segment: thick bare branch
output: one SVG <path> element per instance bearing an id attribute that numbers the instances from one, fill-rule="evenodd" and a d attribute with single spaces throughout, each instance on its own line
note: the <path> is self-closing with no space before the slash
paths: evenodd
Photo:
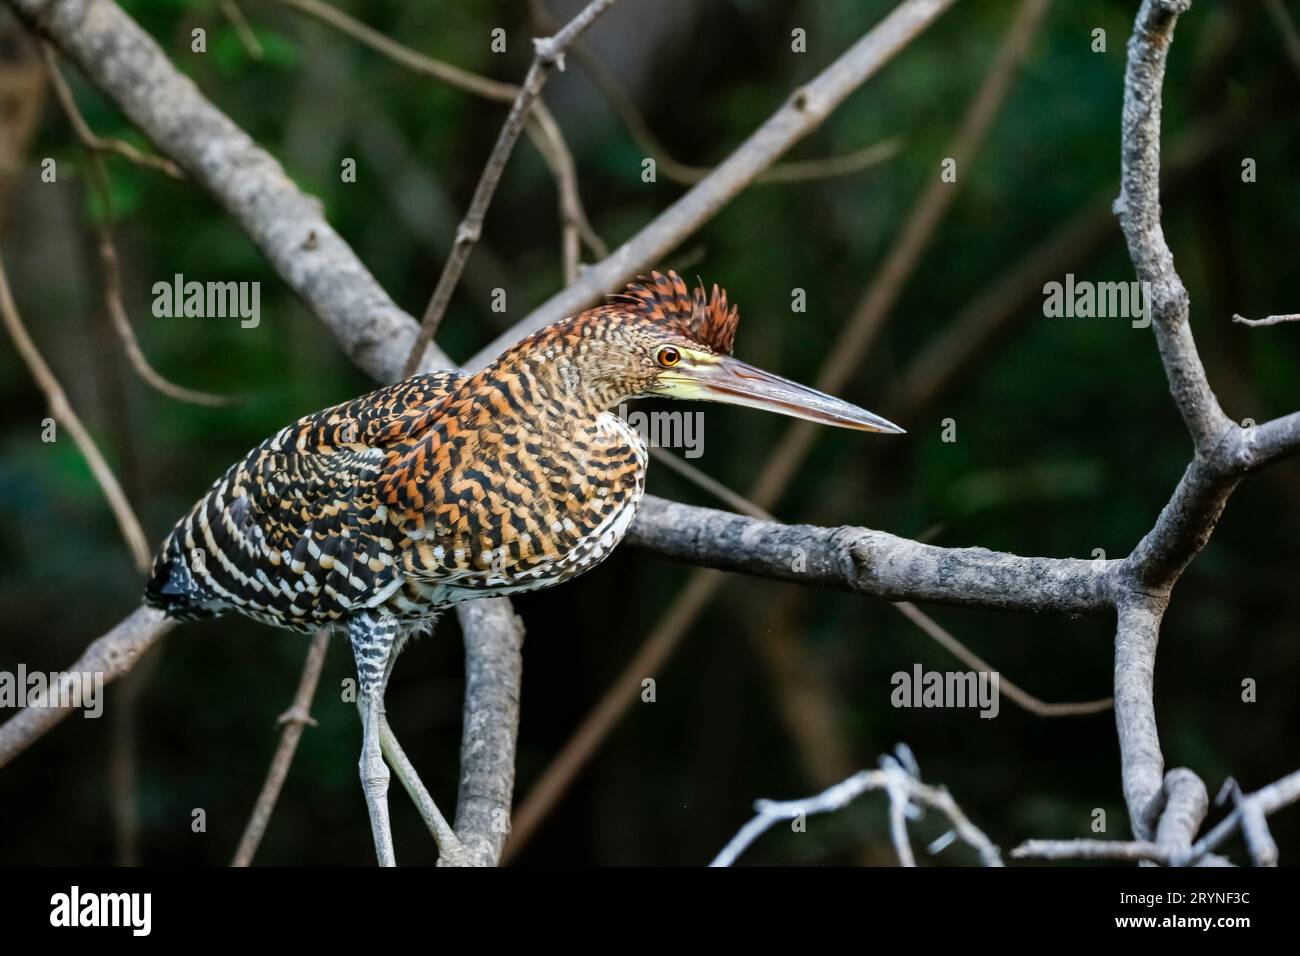
<path id="1" fill-rule="evenodd" d="M 978 548 L 946 548 L 923 544 L 879 531 L 852 527 L 829 528 L 781 524 L 647 496 L 630 530 L 627 541 L 689 563 L 811 585 L 865 593 L 895 601 L 909 600 L 1032 612 L 1099 613 L 1111 608 L 1110 581 L 1119 561 L 1022 557 Z"/>
<path id="2" fill-rule="evenodd" d="M 1160 152 L 1162 83 L 1176 19 L 1190 7 L 1190 0 L 1143 0 L 1129 44 L 1122 125 L 1121 194 L 1115 206 L 1139 280 L 1145 283 L 1157 344 L 1175 402 L 1193 438 L 1195 456 L 1154 526 L 1124 562 L 1117 591 L 1115 702 L 1124 792 L 1134 834 L 1141 840 L 1156 839 L 1167 852 L 1176 853 L 1188 843 L 1204 816 L 1204 785 L 1191 771 L 1179 770 L 1165 776 L 1154 707 L 1154 669 L 1161 622 L 1173 583 L 1207 542 L 1237 482 L 1246 471 L 1293 452 L 1300 437 L 1300 417 L 1294 416 L 1243 429 L 1224 415 L 1206 377 L 1190 330 L 1188 298 L 1162 230 L 1160 214 Z"/>
<path id="3" fill-rule="evenodd" d="M 1160 222 L 1160 177 L 1161 97 L 1168 51 L 1177 17 L 1189 8 L 1191 0 L 1143 0 L 1129 44 L 1122 123 L 1121 192 L 1115 206 L 1139 280 L 1149 289 L 1147 305 L 1173 398 L 1192 435 L 1198 453 L 1207 451 L 1232 424 L 1220 407 L 1209 384 L 1190 330 L 1188 294 L 1178 274 Z"/>
<path id="4" fill-rule="evenodd" d="M 1163 598 L 1132 594 L 1123 598 L 1118 607 L 1114 669 L 1114 704 L 1121 756 L 1123 790 L 1134 834 L 1141 840 L 1153 839 L 1159 807 L 1157 801 L 1161 791 L 1163 764 L 1154 712 L 1154 667 L 1161 620 L 1165 605 Z"/>
<path id="5" fill-rule="evenodd" d="M 515 751 L 521 698 L 523 623 L 506 600 L 476 601 L 459 606 L 466 647 L 466 702 L 462 732 L 460 782 L 454 829 L 478 865 L 494 865 L 500 858 L 510 826 L 515 770 Z"/>

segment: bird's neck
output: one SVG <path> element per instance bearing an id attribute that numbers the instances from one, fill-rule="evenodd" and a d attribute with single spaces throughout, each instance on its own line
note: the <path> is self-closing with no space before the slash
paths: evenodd
<path id="1" fill-rule="evenodd" d="M 472 390 L 483 395 L 497 394 L 503 401 L 494 403 L 496 413 L 515 420 L 523 427 L 552 434 L 565 434 L 592 427 L 603 413 L 617 406 L 624 398 L 614 386 L 594 382 L 577 360 L 561 349 L 545 349 L 509 354 L 480 373 L 481 380 L 470 384 Z"/>

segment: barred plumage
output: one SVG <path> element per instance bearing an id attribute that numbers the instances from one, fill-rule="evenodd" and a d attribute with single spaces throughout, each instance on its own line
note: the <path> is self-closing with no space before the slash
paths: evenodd
<path id="1" fill-rule="evenodd" d="M 694 398 L 746 405 L 868 431 L 900 431 L 875 415 L 729 358 L 739 316 L 722 291 L 689 290 L 677 275 L 654 273 L 600 307 L 550 326 L 524 340 L 479 373 L 441 372 L 418 376 L 300 419 L 255 448 L 223 475 L 172 530 L 155 561 L 145 599 L 175 618 L 196 619 L 233 610 L 272 624 L 307 632 L 332 622 L 346 623 L 358 668 L 364 739 L 362 775 L 381 862 L 392 862 L 386 805 L 387 772 L 379 753 L 383 687 L 402 636 L 448 606 L 484 595 L 516 593 L 559 583 L 599 564 L 627 533 L 643 494 L 647 454 L 642 438 L 609 410 L 629 399 L 651 396 Z"/>

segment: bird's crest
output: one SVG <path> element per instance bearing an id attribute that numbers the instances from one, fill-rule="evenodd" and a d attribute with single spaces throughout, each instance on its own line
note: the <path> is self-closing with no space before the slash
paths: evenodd
<path id="1" fill-rule="evenodd" d="M 728 305 L 726 293 L 714 283 L 711 294 L 707 296 L 702 283 L 691 292 L 681 278 L 673 270 L 665 274 L 655 271 L 648 277 L 638 276 L 638 281 L 629 283 L 625 293 L 609 296 L 652 321 L 672 327 L 685 337 L 702 344 L 720 354 L 731 355 L 738 321 L 738 308 Z"/>

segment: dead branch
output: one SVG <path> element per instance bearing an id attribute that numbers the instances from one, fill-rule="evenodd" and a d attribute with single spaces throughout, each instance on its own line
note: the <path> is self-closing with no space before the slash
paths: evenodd
<path id="1" fill-rule="evenodd" d="M 104 292 L 106 308 L 130 364 L 142 381 L 162 394 L 178 400 L 211 407 L 221 407 L 231 403 L 231 399 L 183 387 L 168 380 L 151 365 L 143 352 L 127 314 L 121 292 L 121 279 L 112 226 L 112 201 L 107 169 L 101 154 L 105 141 L 94 135 L 77 107 L 71 92 L 59 71 L 53 48 L 43 41 L 40 45 L 46 71 L 56 98 L 86 151 L 92 170 L 95 188 L 103 209 L 103 220 L 96 228 L 98 250 L 104 272 Z"/>
<path id="2" fill-rule="evenodd" d="M 584 33 L 617 0 L 591 0 L 562 30 L 551 37 L 534 40 L 535 55 L 478 182 L 468 210 L 456 232 L 452 248 L 420 324 L 420 329 L 403 368 L 403 378 L 419 370 L 426 345 L 431 342 L 471 253 L 480 236 L 485 216 L 510 155 L 552 69 L 562 67 L 568 46 Z M 570 257 L 577 250 L 569 248 Z M 569 263 L 576 273 L 576 263 Z"/>
<path id="3" fill-rule="evenodd" d="M 162 612 L 142 606 L 89 645 L 79 658 L 66 670 L 70 673 L 102 673 L 105 686 L 130 671 L 143 654 L 175 626 L 177 622 L 165 618 Z M 52 705 L 24 708 L 0 725 L 0 768 L 5 765 L 51 728 L 75 711 Z"/>
<path id="4" fill-rule="evenodd" d="M 72 407 L 61 385 L 31 339 L 23 323 L 12 296 L 3 262 L 0 262 L 0 317 L 19 354 L 46 398 L 52 417 L 70 433 L 101 489 L 117 522 L 137 570 L 143 573 L 148 569 L 151 558 L 150 547 L 138 519 L 118 481 L 86 428 Z"/>
<path id="5" fill-rule="evenodd" d="M 710 867 L 729 867 L 762 834 L 779 822 L 801 820 L 808 815 L 838 811 L 866 792 L 882 790 L 889 796 L 891 838 L 903 866 L 916 866 L 905 826 L 908 817 L 918 815 L 918 806 L 927 806 L 945 815 L 952 825 L 951 835 L 962 840 L 978 853 L 985 866 L 1002 867 L 1000 851 L 979 828 L 973 825 L 945 788 L 926 785 L 921 780 L 910 750 L 900 743 L 894 756 L 881 757 L 880 770 L 860 772 L 813 797 L 794 801 L 757 800 L 755 804 L 756 816 L 740 830 L 714 859 Z M 935 848 L 947 846 L 951 841 L 950 836 L 936 841 Z"/>
<path id="6" fill-rule="evenodd" d="M 318 20 L 359 42 L 395 63 L 418 74 L 431 77 L 463 91 L 495 102 L 512 103 L 521 93 L 520 87 L 486 78 L 423 54 L 393 40 L 337 9 L 318 0 L 279 0 L 284 4 Z M 592 227 L 581 203 L 572 155 L 556 122 L 540 98 L 535 102 L 527 122 L 526 131 L 556 179 L 563 233 L 562 249 L 567 283 L 575 276 L 578 256 L 577 242 L 580 238 L 594 254 L 602 257 L 608 255 L 608 249 Z"/>
<path id="7" fill-rule="evenodd" d="M 548 300 L 505 333 L 476 353 L 464 366 L 472 371 L 481 368 L 504 350 L 528 334 L 583 309 L 633 275 L 656 265 L 687 237 L 696 231 L 798 141 L 822 124 L 832 111 L 953 4 L 953 0 L 903 0 L 890 14 L 810 82 L 801 87 L 739 147 L 709 175 L 604 260 L 585 269 L 577 281 Z"/>
<path id="8" fill-rule="evenodd" d="M 305 727 L 317 724 L 310 715 L 310 708 L 320 678 L 329 644 L 330 633 L 328 628 L 323 628 L 315 634 L 309 646 L 299 683 L 290 707 L 280 717 L 278 721 L 283 728 L 280 741 L 274 754 L 265 780 L 230 865 L 237 867 L 250 866 L 268 825 Z"/>
<path id="9" fill-rule="evenodd" d="M 695 185 L 712 173 L 716 167 L 695 166 L 678 161 L 655 136 L 644 116 L 607 65 L 581 41 L 571 48 L 572 55 L 600 93 L 615 110 L 634 141 L 646 156 L 655 160 L 657 170 L 670 180 L 683 185 Z M 895 156 L 902 148 L 901 140 L 894 138 L 838 156 L 777 163 L 754 178 L 754 185 L 805 182 L 851 175 L 879 164 Z M 529 4 L 535 21 L 543 29 L 557 30 L 558 24 L 541 1 Z"/>
<path id="10" fill-rule="evenodd" d="M 81 0 L 72 3 L 47 0 L 5 0 L 26 24 L 52 42 L 165 153 L 220 202 L 309 309 L 329 327 L 350 359 L 374 378 L 389 382 L 398 376 L 416 334 L 415 324 L 400 310 L 324 217 L 320 201 L 300 191 L 276 160 L 208 100 L 192 81 L 179 72 L 154 40 L 112 0 Z M 431 367 L 449 367 L 452 363 L 433 346 L 428 357 Z"/>
<path id="11" fill-rule="evenodd" d="M 1258 319 L 1250 319 L 1234 312 L 1233 319 L 1234 323 L 1255 327 L 1260 327 L 1300 321 L 1300 313 L 1294 314 L 1271 315 Z"/>

